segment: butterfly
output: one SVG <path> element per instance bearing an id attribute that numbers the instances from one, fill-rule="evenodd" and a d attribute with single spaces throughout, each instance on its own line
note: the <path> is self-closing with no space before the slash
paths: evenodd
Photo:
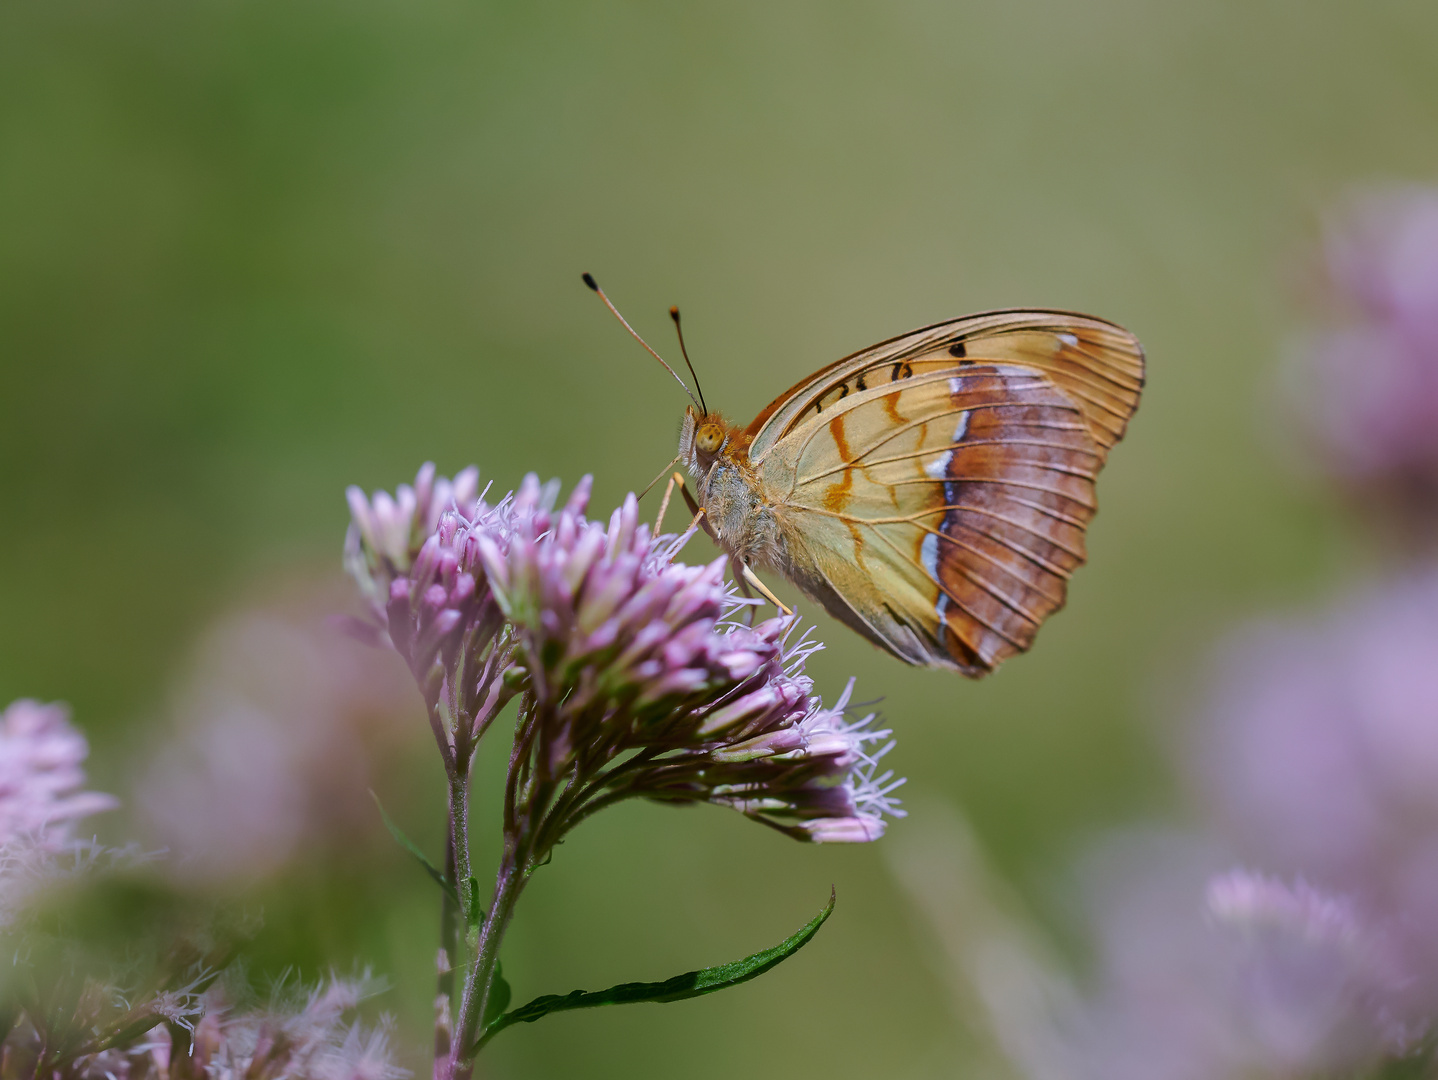
<path id="1" fill-rule="evenodd" d="M 1108 321 L 1063 311 L 1013 310 L 972 315 L 915 330 L 842 358 L 793 385 L 743 427 L 704 407 L 701 397 L 684 412 L 677 457 L 698 483 L 694 509 L 701 509 L 711 535 L 743 569 L 777 572 L 863 637 L 907 663 L 981 676 L 1031 645 L 1042 622 L 1064 605 L 1068 578 L 1085 560 L 1085 531 L 1096 510 L 1095 479 L 1138 405 L 1145 374 L 1144 349 L 1131 333 Z"/>

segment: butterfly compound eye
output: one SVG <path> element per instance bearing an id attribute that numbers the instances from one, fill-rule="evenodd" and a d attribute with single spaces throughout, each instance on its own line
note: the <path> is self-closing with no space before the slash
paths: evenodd
<path id="1" fill-rule="evenodd" d="M 724 431 L 718 424 L 706 423 L 700 427 L 695 436 L 695 447 L 701 452 L 707 454 L 715 454 L 720 448 L 724 440 Z"/>

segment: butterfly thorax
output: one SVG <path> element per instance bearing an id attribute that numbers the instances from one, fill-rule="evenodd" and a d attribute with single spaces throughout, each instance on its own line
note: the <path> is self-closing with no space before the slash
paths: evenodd
<path id="1" fill-rule="evenodd" d="M 698 482 L 698 499 L 713 535 L 727 552 L 754 566 L 773 566 L 778 552 L 779 534 L 773 508 L 761 495 L 758 476 L 747 455 L 751 437 L 745 430 L 714 413 L 699 415 L 693 408 L 687 409 L 680 434 L 680 458 Z"/>

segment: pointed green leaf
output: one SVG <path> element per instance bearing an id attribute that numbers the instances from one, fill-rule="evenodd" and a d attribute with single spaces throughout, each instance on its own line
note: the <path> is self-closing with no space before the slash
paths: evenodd
<path id="1" fill-rule="evenodd" d="M 517 1009 L 503 1014 L 485 1025 L 479 1042 L 481 1046 L 501 1030 L 515 1023 L 537 1021 L 550 1013 L 615 1004 L 677 1001 L 712 993 L 750 980 L 768 971 L 795 953 L 812 939 L 832 912 L 837 898 L 831 889 L 831 897 L 825 908 L 812 920 L 778 945 L 734 962 L 689 972 L 661 982 L 619 984 L 602 991 L 574 991 L 566 995 L 547 995 L 535 999 Z"/>
<path id="2" fill-rule="evenodd" d="M 450 897 L 460 909 L 465 909 L 455 888 L 448 880 L 442 871 L 433 865 L 418 846 L 405 835 L 386 813 L 376 793 L 372 789 L 370 793 L 378 809 L 384 823 L 395 840 L 416 859 L 431 877 Z"/>
<path id="3" fill-rule="evenodd" d="M 496 961 L 496 967 L 490 992 L 481 1026 L 483 1028 L 487 1027 L 502 1015 L 510 1003 L 512 996 L 512 989 L 503 975 L 501 962 Z"/>

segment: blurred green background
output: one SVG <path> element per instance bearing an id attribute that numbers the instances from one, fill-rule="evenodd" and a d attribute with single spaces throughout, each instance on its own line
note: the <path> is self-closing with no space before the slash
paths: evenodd
<path id="1" fill-rule="evenodd" d="M 474 460 L 503 490 L 529 470 L 571 482 L 592 470 L 598 511 L 647 481 L 671 455 L 684 398 L 579 283 L 589 269 L 660 351 L 675 352 L 665 309 L 678 302 L 710 403 L 745 420 L 790 382 L 839 355 L 919 325 L 983 308 L 1038 305 L 1085 310 L 1125 323 L 1145 341 L 1152 366 L 1143 407 L 1104 475 L 1089 564 L 1035 650 L 983 684 L 904 668 L 821 617 L 829 648 L 812 666 L 829 694 L 856 673 L 861 697 L 883 696 L 912 795 L 955 799 L 1019 886 L 1042 898 L 1076 841 L 1108 823 L 1177 807 L 1159 733 L 1184 711 L 1183 675 L 1220 626 L 1247 612 L 1321 592 L 1361 556 L 1328 505 L 1282 464 L 1273 374 L 1284 335 L 1301 315 L 1302 265 L 1322 210 L 1357 182 L 1438 176 L 1438 5 L 1416 2 L 942 2 L 511 3 L 449 0 L 5 0 L 0 5 L 0 696 L 68 699 L 92 742 L 95 786 L 127 795 L 205 626 L 295 580 L 337 576 L 346 484 L 392 488 L 428 458 L 449 473 Z M 873 848 L 802 847 L 727 813 L 643 806 L 604 814 L 566 844 L 524 903 L 504 958 L 518 997 L 664 976 L 766 947 L 813 914 L 836 883 L 839 910 L 812 947 L 764 980 L 707 1000 L 558 1017 L 500 1037 L 485 1066 L 492 1076 L 944 1076 L 965 1056 L 926 938 Z M 423 1069 L 437 916 L 431 887 L 370 823 L 359 839 L 249 890 L 268 920 L 251 962 L 258 973 L 367 963 L 388 976 L 407 1061 Z M 443 797 L 416 698 L 412 738 L 372 779 L 415 835 L 437 850 Z M 481 766 L 479 831 L 485 834 L 499 746 Z"/>

